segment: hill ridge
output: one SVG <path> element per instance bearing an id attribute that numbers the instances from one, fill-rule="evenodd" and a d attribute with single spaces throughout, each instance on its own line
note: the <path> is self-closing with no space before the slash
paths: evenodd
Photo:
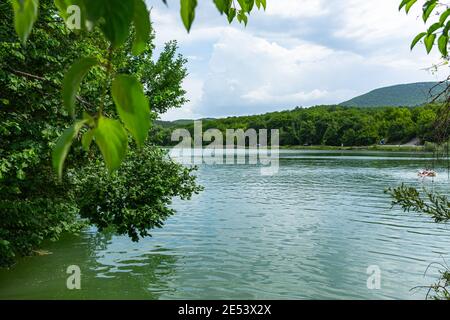
<path id="1" fill-rule="evenodd" d="M 440 92 L 440 89 L 443 88 L 443 84 L 436 82 L 417 82 L 415 83 L 401 84 L 378 88 L 367 93 L 356 97 L 344 102 L 340 103 L 341 106 L 356 107 L 362 107 L 401 106 L 405 106 L 410 107 L 422 105 L 430 102 L 435 95 Z"/>

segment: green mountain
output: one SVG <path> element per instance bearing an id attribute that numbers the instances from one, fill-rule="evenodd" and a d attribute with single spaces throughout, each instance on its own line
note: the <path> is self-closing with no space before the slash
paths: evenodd
<path id="1" fill-rule="evenodd" d="M 418 106 L 430 102 L 438 93 L 442 92 L 444 85 L 437 82 L 423 82 L 419 83 L 405 84 L 381 88 L 372 91 L 368 93 L 354 98 L 348 101 L 341 103 L 342 106 L 357 107 L 367 107 L 390 106 Z"/>

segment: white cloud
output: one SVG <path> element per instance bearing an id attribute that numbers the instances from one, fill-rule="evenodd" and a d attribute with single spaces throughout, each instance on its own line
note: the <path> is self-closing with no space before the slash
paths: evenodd
<path id="1" fill-rule="evenodd" d="M 193 30 L 188 34 L 181 21 L 180 17 L 168 8 L 153 8 L 151 12 L 152 20 L 156 29 L 156 45 L 161 46 L 168 41 L 176 39 L 181 45 L 190 44 L 201 41 L 214 41 L 218 39 L 222 31 L 227 26 L 202 26 L 198 24 L 194 25 Z"/>
<path id="2" fill-rule="evenodd" d="M 188 119 L 197 119 L 202 116 L 195 111 L 195 106 L 197 106 L 201 100 L 203 95 L 203 86 L 204 84 L 202 80 L 191 74 L 185 80 L 183 84 L 183 88 L 187 91 L 187 98 L 189 101 L 186 105 L 181 108 L 177 109 L 173 109 L 166 113 L 163 117 L 164 120 Z"/>
<path id="3" fill-rule="evenodd" d="M 394 39 L 410 37 L 421 29 L 422 23 L 417 18 L 417 10 L 411 11 L 410 15 L 406 16 L 404 12 L 398 12 L 399 1 L 393 0 L 361 1 L 362 0 L 346 0 L 344 5 L 339 5 L 340 12 L 338 18 L 340 28 L 333 33 L 338 37 L 350 38 L 360 42 L 368 42 L 379 41 L 383 42 L 389 39 Z"/>
<path id="4" fill-rule="evenodd" d="M 363 0 L 270 0 L 266 13 L 251 15 L 248 29 L 238 25 L 227 26 L 211 7 L 205 6 L 205 11 L 199 11 L 197 24 L 189 36 L 183 29 L 177 12 L 165 11 L 154 18 L 157 35 L 166 42 L 174 37 L 181 41 L 181 51 L 195 57 L 188 66 L 196 73 L 185 82 L 191 101 L 184 109 L 171 112 L 163 118 L 203 117 L 261 113 L 300 106 L 338 103 L 357 95 L 381 86 L 420 81 L 440 80 L 423 69 L 440 60 L 437 52 L 428 57 L 421 48 L 410 53 L 409 44 L 414 35 L 424 27 L 413 13 L 409 16 L 398 12 L 398 0 L 367 1 Z"/>
<path id="5" fill-rule="evenodd" d="M 277 16 L 285 18 L 294 18 L 315 17 L 323 15 L 327 13 L 326 1 L 320 0 L 274 0 L 268 1 L 266 14 L 270 16 Z"/>

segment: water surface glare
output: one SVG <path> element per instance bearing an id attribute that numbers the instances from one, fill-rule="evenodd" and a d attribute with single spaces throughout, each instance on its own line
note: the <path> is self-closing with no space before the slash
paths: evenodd
<path id="1" fill-rule="evenodd" d="M 410 291 L 412 287 L 431 284 L 435 279 L 436 269 L 430 269 L 427 277 L 423 274 L 431 262 L 442 262 L 443 257 L 449 260 L 450 226 L 437 224 L 427 217 L 391 208 L 390 198 L 382 192 L 386 187 L 399 185 L 403 182 L 436 190 L 448 194 L 449 186 L 448 175 L 445 166 L 437 167 L 438 177 L 433 180 L 424 180 L 417 177 L 417 171 L 432 164 L 431 156 L 418 153 L 354 152 L 330 152 L 282 150 L 280 154 L 280 170 L 276 176 L 261 176 L 259 165 L 228 165 L 200 166 L 197 176 L 206 190 L 189 201 L 174 201 L 173 207 L 179 212 L 169 219 L 163 229 L 153 232 L 153 236 L 135 244 L 125 237 L 99 234 L 92 229 L 79 236 L 66 237 L 58 242 L 48 244 L 45 249 L 53 253 L 48 256 L 24 258 L 10 270 L 0 270 L 0 299 L 48 298 L 53 299 L 113 299 L 118 298 L 141 299 L 424 299 L 426 290 Z M 82 272 L 82 290 L 69 291 L 66 287 L 66 268 L 71 265 L 79 265 Z M 366 283 L 368 277 L 366 270 L 372 264 L 381 268 L 381 290 L 368 290 Z"/>

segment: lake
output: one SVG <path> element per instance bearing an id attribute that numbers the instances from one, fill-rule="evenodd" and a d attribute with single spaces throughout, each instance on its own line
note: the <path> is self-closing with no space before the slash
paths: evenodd
<path id="1" fill-rule="evenodd" d="M 399 185 L 403 182 L 447 193 L 450 187 L 446 167 L 437 168 L 438 177 L 432 180 L 418 178 L 417 170 L 432 165 L 431 155 L 419 153 L 400 153 L 345 151 L 309 151 L 281 150 L 279 174 L 262 177 L 258 165 L 202 165 L 197 173 L 199 182 L 206 189 L 190 201 L 175 200 L 173 206 L 178 213 L 169 219 L 163 229 L 154 231 L 153 236 L 135 244 L 125 237 L 97 233 L 92 228 L 79 236 L 68 236 L 55 243 L 48 243 L 44 248 L 53 254 L 45 256 L 24 258 L 10 270 L 0 270 L 0 299 L 48 298 L 53 299 L 354 299 L 424 299 L 427 290 L 410 290 L 414 287 L 435 282 L 436 269 L 431 268 L 424 277 L 428 264 L 450 259 L 450 226 L 435 223 L 428 217 L 391 208 L 390 198 L 382 192 L 386 187 Z M 71 265 L 78 265 L 82 271 L 81 290 L 70 291 L 66 287 L 66 268 Z M 369 266 L 378 266 L 381 272 L 381 290 L 368 290 L 367 283 Z"/>

